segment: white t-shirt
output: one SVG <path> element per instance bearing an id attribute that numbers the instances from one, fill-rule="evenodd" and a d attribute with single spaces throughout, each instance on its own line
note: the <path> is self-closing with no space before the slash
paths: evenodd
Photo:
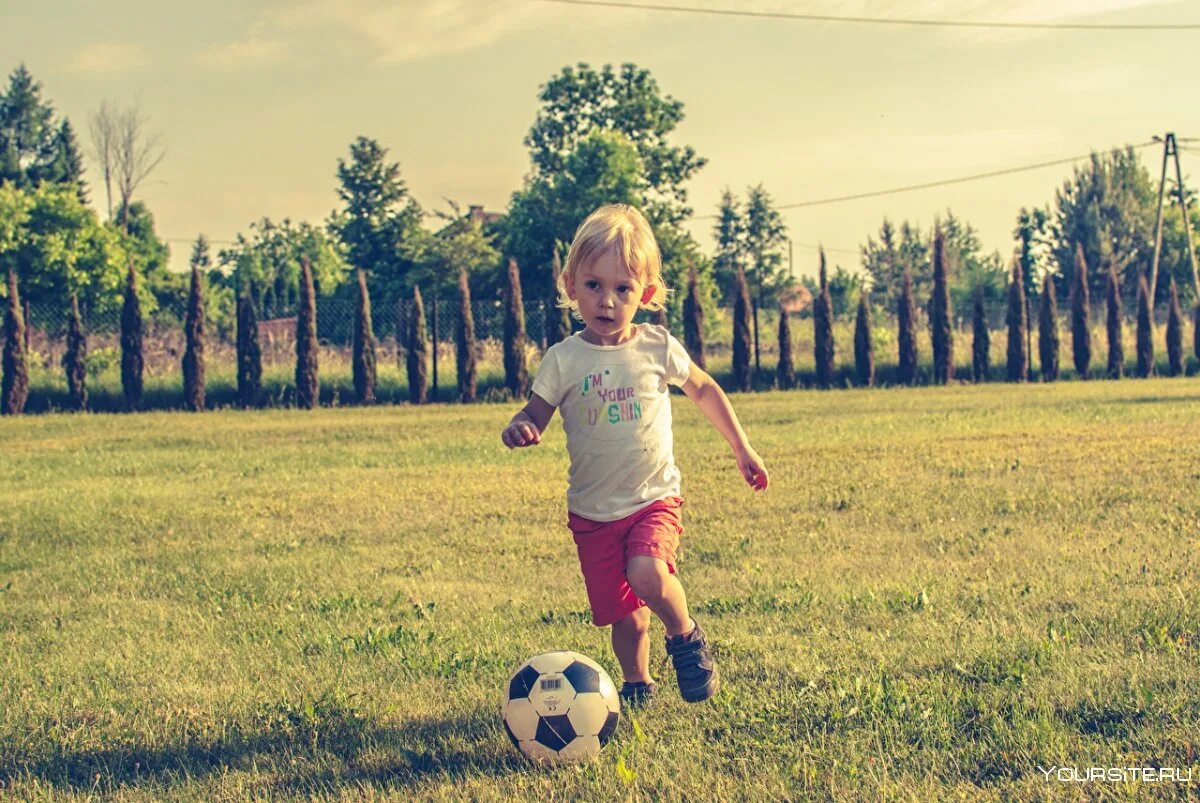
<path id="1" fill-rule="evenodd" d="M 682 386 L 689 376 L 691 361 L 682 344 L 661 325 L 638 324 L 631 339 L 617 346 L 593 345 L 575 334 L 547 349 L 532 385 L 532 392 L 560 410 L 570 457 L 568 511 L 594 521 L 611 521 L 623 518 L 653 502 L 680 493 L 680 475 L 673 458 L 672 416 L 668 384 Z"/>

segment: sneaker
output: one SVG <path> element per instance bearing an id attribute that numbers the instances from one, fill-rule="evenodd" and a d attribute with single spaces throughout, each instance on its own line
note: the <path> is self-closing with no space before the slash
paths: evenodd
<path id="1" fill-rule="evenodd" d="M 634 683 L 624 682 L 618 693 L 619 698 L 627 705 L 631 707 L 638 707 L 646 703 L 657 694 L 659 684 L 652 682 L 638 682 Z"/>
<path id="2" fill-rule="evenodd" d="M 682 698 L 688 702 L 699 702 L 709 699 L 718 692 L 720 685 L 719 676 L 712 653 L 702 630 L 693 618 L 694 629 L 689 633 L 666 638 L 666 650 L 671 657 L 676 671 L 679 688 Z"/>

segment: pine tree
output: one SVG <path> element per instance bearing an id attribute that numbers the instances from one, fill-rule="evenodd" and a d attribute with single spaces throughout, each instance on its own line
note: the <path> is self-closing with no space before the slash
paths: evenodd
<path id="1" fill-rule="evenodd" d="M 1175 377 L 1183 374 L 1183 353 L 1182 338 L 1183 316 L 1180 304 L 1175 280 L 1173 275 L 1170 280 L 1168 316 L 1166 335 L 1166 344 L 1168 356 L 1169 376 Z"/>
<path id="2" fill-rule="evenodd" d="M 365 273 L 360 267 L 357 271 L 357 281 L 356 312 L 353 336 L 353 380 L 358 404 L 368 404 L 375 402 L 376 374 L 376 344 L 372 326 L 370 298 Z"/>
<path id="3" fill-rule="evenodd" d="M 87 344 L 80 316 L 77 297 L 73 292 L 68 322 L 67 347 L 62 359 L 62 364 L 66 374 L 71 409 L 79 411 L 87 410 L 86 366 Z"/>
<path id="4" fill-rule="evenodd" d="M 475 332 L 467 270 L 460 266 L 458 281 L 460 312 L 457 334 L 457 379 L 459 398 L 462 403 L 473 403 L 477 397 L 477 366 Z"/>
<path id="5" fill-rule="evenodd" d="M 1152 308 L 1147 283 L 1144 275 L 1140 275 L 1139 280 L 1137 302 L 1137 372 L 1139 377 L 1148 377 L 1154 374 L 1153 330 Z"/>
<path id="6" fill-rule="evenodd" d="M 874 384 L 874 376 L 875 370 L 873 353 L 871 312 L 869 295 L 865 290 L 860 296 L 856 319 L 854 344 L 856 372 L 858 383 L 862 386 L 871 388 Z"/>
<path id="7" fill-rule="evenodd" d="M 984 304 L 983 285 L 976 285 L 974 296 L 972 358 L 972 375 L 975 382 L 987 382 L 990 372 L 990 334 Z"/>
<path id="8" fill-rule="evenodd" d="M 504 325 L 504 361 L 506 386 L 514 399 L 524 399 L 527 393 L 529 381 L 526 360 L 526 335 L 522 291 L 518 266 L 515 259 L 510 258 L 508 262 L 508 291 L 506 295 L 506 313 Z"/>
<path id="9" fill-rule="evenodd" d="M 572 331 L 569 308 L 557 306 L 557 298 L 552 298 L 547 305 L 545 327 L 547 344 L 547 348 L 565 339 L 571 335 Z M 556 246 L 552 251 L 551 267 L 552 273 L 552 287 L 557 288 L 559 283 L 562 269 L 558 248 Z"/>
<path id="10" fill-rule="evenodd" d="M 1109 266 L 1107 286 L 1107 335 L 1108 347 L 1107 374 L 1110 379 L 1121 379 L 1124 369 L 1124 361 L 1122 316 L 1119 281 L 1115 268 L 1115 264 L 1110 261 Z"/>
<path id="11" fill-rule="evenodd" d="M 301 276 L 299 292 L 296 338 L 296 353 L 297 359 L 295 371 L 296 395 L 297 406 L 302 409 L 313 409 L 319 402 L 319 372 L 314 281 L 308 256 L 301 256 Z"/>
<path id="12" fill-rule="evenodd" d="M 911 385 L 916 378 L 918 356 L 915 327 L 915 303 L 913 297 L 911 271 L 906 263 L 902 277 L 901 290 L 897 308 L 898 346 L 898 380 L 900 384 Z"/>
<path id="13" fill-rule="evenodd" d="M 1071 293 L 1073 353 L 1075 369 L 1080 378 L 1087 379 L 1090 371 L 1091 348 L 1090 327 L 1090 294 L 1088 282 L 1088 269 L 1082 246 L 1077 244 L 1075 259 L 1075 268 Z"/>
<path id="14" fill-rule="evenodd" d="M 18 283 L 14 269 L 10 267 L 8 273 L 8 295 L 4 329 L 5 339 L 2 363 L 3 377 L 0 383 L 0 411 L 5 415 L 18 415 L 22 413 L 28 396 L 29 383 L 28 360 L 25 344 L 25 322 L 20 301 Z"/>
<path id="15" fill-rule="evenodd" d="M 817 385 L 822 388 L 828 388 L 832 384 L 834 367 L 834 345 L 832 329 L 832 304 L 828 286 L 826 259 L 822 248 L 819 253 L 819 291 L 813 306 L 814 336 L 814 351 Z"/>
<path id="16" fill-rule="evenodd" d="M 55 155 L 52 169 L 53 181 L 73 184 L 77 189 L 77 195 L 82 203 L 88 204 L 88 193 L 86 183 L 83 177 L 84 171 L 83 160 L 73 128 L 68 120 L 64 119 L 55 137 Z"/>
<path id="17" fill-rule="evenodd" d="M 689 270 L 688 291 L 683 303 L 684 331 L 685 346 L 693 363 L 702 370 L 706 370 L 704 338 L 704 312 L 698 286 L 696 266 L 692 264 Z"/>
<path id="18" fill-rule="evenodd" d="M 1058 318 L 1055 288 L 1052 275 L 1047 273 L 1044 278 L 1039 315 L 1039 351 L 1042 381 L 1051 382 L 1058 379 L 1060 342 L 1058 328 Z"/>
<path id="19" fill-rule="evenodd" d="M 1008 337 L 1006 363 L 1008 382 L 1023 382 L 1028 379 L 1029 357 L 1026 346 L 1026 336 L 1028 325 L 1023 270 L 1019 259 L 1014 259 L 1008 291 L 1008 303 L 1006 320 Z"/>
<path id="20" fill-rule="evenodd" d="M 205 309 L 200 265 L 197 259 L 198 254 L 193 253 L 190 290 L 185 324 L 186 348 L 182 363 L 184 378 L 184 401 L 186 409 L 193 411 L 203 411 L 205 406 L 205 372 L 204 349 Z M 199 252 L 202 241 L 197 242 L 197 252 Z"/>
<path id="21" fill-rule="evenodd" d="M 778 330 L 779 346 L 779 356 L 777 366 L 777 384 L 782 389 L 793 389 L 796 384 L 796 379 L 792 355 L 789 319 L 789 312 L 780 304 L 779 309 L 779 326 Z"/>
<path id="22" fill-rule="evenodd" d="M 142 403 L 144 363 L 143 348 L 143 323 L 138 292 L 138 278 L 134 263 L 130 259 L 125 288 L 121 322 L 121 364 L 122 384 L 126 410 L 133 411 L 140 409 Z"/>
<path id="23" fill-rule="evenodd" d="M 429 347 L 426 328 L 426 320 L 422 297 L 418 286 L 413 287 L 413 307 L 410 314 L 409 321 L 407 347 L 407 371 L 410 402 L 414 404 L 425 404 L 428 400 L 427 368 L 429 356 Z"/>
<path id="24" fill-rule="evenodd" d="M 258 406 L 260 400 L 262 368 L 257 322 L 255 308 L 248 287 L 244 287 L 238 301 L 237 339 L 238 389 L 239 402 L 243 408 L 253 408 Z"/>
<path id="25" fill-rule="evenodd" d="M 931 301 L 931 318 L 930 322 L 933 353 L 934 383 L 945 384 L 952 380 L 954 367 L 952 315 L 945 261 L 945 238 L 940 228 L 935 232 L 933 255 L 933 281 L 934 285 Z"/>
<path id="26" fill-rule="evenodd" d="M 739 265 L 735 274 L 734 309 L 732 360 L 733 384 L 738 391 L 747 392 L 752 389 L 751 365 L 750 300 L 744 269 Z"/>

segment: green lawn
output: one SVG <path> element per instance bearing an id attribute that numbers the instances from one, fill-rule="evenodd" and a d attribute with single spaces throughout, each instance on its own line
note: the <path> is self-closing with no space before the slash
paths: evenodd
<path id="1" fill-rule="evenodd" d="M 40 415 L 0 421 L 0 799 L 323 797 L 337 799 L 835 799 L 993 800 L 1194 798 L 1200 791 L 1200 554 L 1200 378 L 737 395 L 732 400 L 772 476 L 765 495 L 748 491 L 724 443 L 684 397 L 675 397 L 677 451 L 687 500 L 680 574 L 697 617 L 713 639 L 726 687 L 713 702 L 689 706 L 678 699 L 657 623 L 650 656 L 666 695 L 638 716 L 639 739 L 626 716 L 613 742 L 592 765 L 554 770 L 532 768 L 512 749 L 500 725 L 498 703 L 509 672 L 534 653 L 567 647 L 595 657 L 619 679 L 606 632 L 586 623 L 586 600 L 565 518 L 566 454 L 557 421 L 540 447 L 509 452 L 498 439 L 515 404 L 135 415 Z M 1192 784 L 1064 783 L 1045 779 L 1038 766 L 1191 768 Z"/>

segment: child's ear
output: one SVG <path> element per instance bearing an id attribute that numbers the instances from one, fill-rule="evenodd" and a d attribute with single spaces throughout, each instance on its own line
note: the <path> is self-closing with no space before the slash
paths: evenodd
<path id="1" fill-rule="evenodd" d="M 648 304 L 654 297 L 657 287 L 653 284 L 646 287 L 641 300 L 641 304 L 644 305 Z"/>
<path id="2" fill-rule="evenodd" d="M 570 300 L 574 301 L 576 297 L 575 290 L 574 276 L 567 272 L 563 277 L 564 285 L 567 295 Z"/>

